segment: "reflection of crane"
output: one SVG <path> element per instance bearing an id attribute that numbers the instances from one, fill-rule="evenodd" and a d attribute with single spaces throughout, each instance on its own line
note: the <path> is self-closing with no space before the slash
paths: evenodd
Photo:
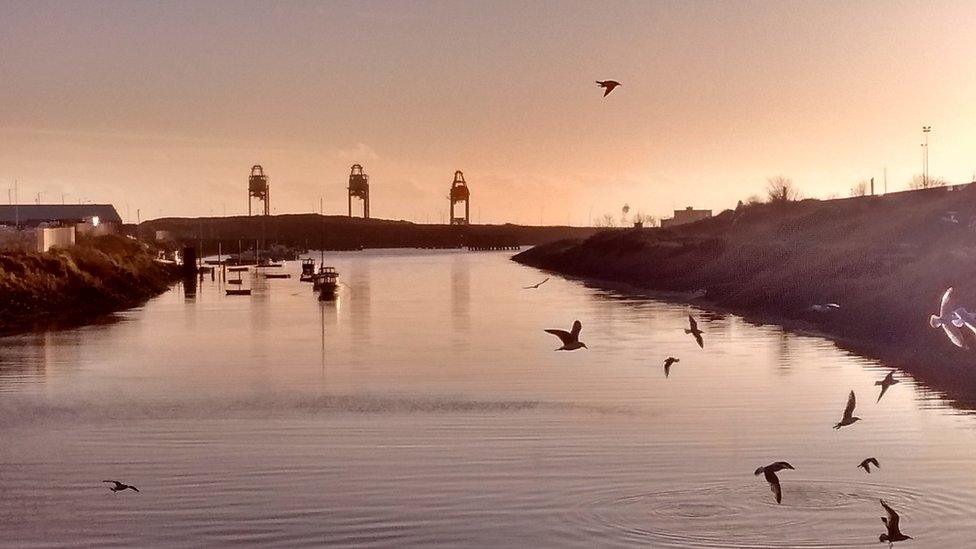
<path id="1" fill-rule="evenodd" d="M 257 199 L 263 202 L 263 215 L 269 215 L 270 207 L 268 178 L 264 173 L 261 164 L 252 166 L 250 175 L 248 179 L 248 216 L 252 215 L 251 203 L 253 199 Z"/>
<path id="2" fill-rule="evenodd" d="M 470 193 L 461 171 L 456 171 L 454 177 L 450 191 L 449 200 L 450 198 L 450 225 L 466 225 L 470 223 L 470 214 L 469 203 Z M 464 217 L 455 217 L 455 204 L 463 201 L 465 205 Z"/>
<path id="3" fill-rule="evenodd" d="M 353 197 L 360 198 L 363 202 L 363 218 L 369 218 L 369 188 L 368 175 L 364 173 L 363 168 L 360 164 L 354 164 L 351 168 L 348 187 L 348 215 L 352 218 L 352 203 Z"/>

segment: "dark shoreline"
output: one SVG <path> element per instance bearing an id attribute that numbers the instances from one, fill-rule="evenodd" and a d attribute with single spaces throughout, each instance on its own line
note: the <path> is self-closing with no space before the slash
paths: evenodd
<path id="1" fill-rule="evenodd" d="M 83 241 L 72 247 L 43 254 L 30 252 L 0 252 L 0 336 L 79 327 L 85 325 L 115 322 L 114 313 L 135 307 L 164 292 L 179 278 L 179 270 L 174 266 L 156 262 L 154 252 L 144 244 L 120 236 L 102 236 Z"/>
<path id="2" fill-rule="evenodd" d="M 976 411 L 976 350 L 957 349 L 941 331 L 928 326 L 928 315 L 936 313 L 943 290 L 951 285 L 960 304 L 976 304 L 976 283 L 965 276 L 976 271 L 976 188 L 893 196 L 752 206 L 738 212 L 728 211 L 710 220 L 672 229 L 622 229 L 606 231 L 586 239 L 565 240 L 536 247 L 514 256 L 513 261 L 579 280 L 596 287 L 734 314 L 753 324 L 776 324 L 789 332 L 827 338 L 843 349 L 907 372 L 920 383 L 953 402 L 956 407 Z M 833 301 L 840 303 L 842 308 L 828 313 L 810 312 L 809 305 Z M 823 219 L 843 217 L 847 230 L 824 226 Z M 947 225 L 940 219 L 949 208 L 961 221 Z"/>

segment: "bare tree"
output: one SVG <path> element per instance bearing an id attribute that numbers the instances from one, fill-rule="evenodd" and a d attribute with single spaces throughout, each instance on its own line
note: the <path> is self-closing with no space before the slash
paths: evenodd
<path id="1" fill-rule="evenodd" d="M 782 203 L 799 200 L 801 196 L 800 192 L 794 185 L 791 179 L 783 176 L 770 177 L 767 181 L 767 198 L 770 203 Z"/>
<path id="2" fill-rule="evenodd" d="M 940 177 L 930 177 L 926 178 L 924 175 L 918 174 L 920 175 L 915 175 L 909 183 L 909 189 L 914 190 L 937 187 L 945 187 L 948 183 L 946 180 Z"/>
<path id="3" fill-rule="evenodd" d="M 866 196 L 868 194 L 869 186 L 869 182 L 865 180 L 860 180 L 856 185 L 851 188 L 851 196 L 854 197 Z"/>
<path id="4" fill-rule="evenodd" d="M 596 227 L 605 228 L 611 228 L 616 226 L 616 222 L 613 214 L 609 213 L 605 213 L 595 223 Z"/>

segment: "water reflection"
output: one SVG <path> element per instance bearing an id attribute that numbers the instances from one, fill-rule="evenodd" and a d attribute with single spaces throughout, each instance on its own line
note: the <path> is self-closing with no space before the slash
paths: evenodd
<path id="1" fill-rule="evenodd" d="M 687 306 L 601 291 L 557 277 L 535 290 L 522 290 L 522 280 L 541 280 L 539 273 L 494 254 L 387 250 L 329 254 L 343 281 L 337 302 L 321 302 L 299 279 L 256 281 L 253 296 L 224 296 L 222 284 L 205 280 L 190 303 L 179 288 L 121 316 L 125 322 L 1 340 L 0 363 L 0 512 L 6 545 L 122 546 L 208 545 L 593 546 L 705 547 L 864 546 L 878 540 L 878 497 L 899 509 L 919 546 L 964 547 L 976 522 L 969 511 L 976 494 L 969 457 L 976 449 L 975 418 L 961 417 L 907 376 L 875 404 L 881 365 L 840 351 L 827 342 Z M 781 458 L 798 467 L 784 482 L 783 505 L 772 503 L 767 486 L 751 474 L 755 467 Z M 580 317 L 588 350 L 554 353 L 555 340 L 541 329 L 567 326 Z M 138 498 L 107 498 L 97 480 L 116 476 L 145 488 Z M 837 433 L 831 429 L 850 390 L 857 391 L 861 421 Z M 685 332 L 689 310 L 706 333 L 703 350 Z M 884 467 L 868 476 L 854 466 L 867 455 L 876 455 Z M 660 366 L 668 354 L 681 358 L 666 380 Z M 297 261 L 282 270 L 298 273 Z"/>
<path id="2" fill-rule="evenodd" d="M 470 328 L 470 263 L 465 255 L 455 255 L 451 260 L 451 320 L 456 330 L 460 331 L 461 337 Z"/>

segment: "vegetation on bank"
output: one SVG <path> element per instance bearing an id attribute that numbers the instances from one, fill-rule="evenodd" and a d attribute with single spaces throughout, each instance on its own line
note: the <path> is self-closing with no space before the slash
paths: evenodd
<path id="1" fill-rule="evenodd" d="M 45 253 L 0 250 L 0 332 L 7 333 L 24 331 L 56 321 L 79 321 L 90 317 L 138 305 L 167 289 L 172 282 L 178 278 L 178 270 L 173 266 L 157 262 L 153 253 L 143 244 L 128 238 L 110 235 L 84 239 L 70 248 L 54 249 Z"/>
<path id="2" fill-rule="evenodd" d="M 954 347 L 941 331 L 928 326 L 929 314 L 937 313 L 943 292 L 951 285 L 959 305 L 976 310 L 976 185 L 826 201 L 810 200 L 749 204 L 697 223 L 665 229 L 634 229 L 605 231 L 585 239 L 565 240 L 533 248 L 514 257 L 515 261 L 566 274 L 628 284 L 651 291 L 676 292 L 728 310 L 830 335 L 843 344 L 906 369 L 924 381 L 971 405 L 976 403 L 976 339 L 970 352 Z M 818 313 L 811 305 L 837 302 L 841 308 Z"/>

